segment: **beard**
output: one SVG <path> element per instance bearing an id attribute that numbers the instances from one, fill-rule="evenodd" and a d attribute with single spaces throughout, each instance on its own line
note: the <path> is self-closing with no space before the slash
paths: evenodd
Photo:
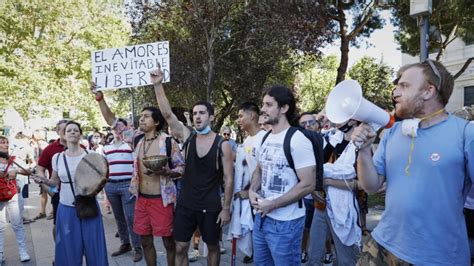
<path id="1" fill-rule="evenodd" d="M 419 97 L 415 97 L 413 100 L 405 102 L 402 107 L 396 107 L 395 112 L 396 116 L 399 118 L 404 119 L 408 119 L 413 118 L 418 114 L 420 113 L 424 106 L 424 100 Z M 403 104 L 398 104 L 401 105 Z"/>
<path id="2" fill-rule="evenodd" d="M 273 125 L 271 126 L 278 124 L 279 119 L 276 117 L 268 117 L 268 119 L 267 119 L 262 123 L 265 125 Z"/>

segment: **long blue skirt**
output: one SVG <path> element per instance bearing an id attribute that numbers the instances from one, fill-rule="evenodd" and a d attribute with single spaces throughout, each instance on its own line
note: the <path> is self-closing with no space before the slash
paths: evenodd
<path id="1" fill-rule="evenodd" d="M 104 228 L 101 214 L 94 218 L 82 219 L 82 220 L 77 217 L 75 208 L 64 205 L 60 203 L 58 209 L 56 227 L 55 263 L 55 265 L 62 266 L 71 266 L 82 265 L 83 258 L 84 254 L 86 258 L 86 264 L 92 266 L 107 266 L 108 262 Z"/>

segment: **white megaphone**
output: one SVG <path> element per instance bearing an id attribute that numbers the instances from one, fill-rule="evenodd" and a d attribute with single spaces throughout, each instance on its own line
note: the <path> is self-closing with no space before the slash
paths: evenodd
<path id="1" fill-rule="evenodd" d="M 362 95 L 362 89 L 359 83 L 354 80 L 345 80 L 336 85 L 332 90 L 329 95 L 326 102 L 326 117 L 332 122 L 338 124 L 344 123 L 351 119 L 371 124 L 376 124 L 389 129 L 395 123 L 395 118 L 385 111 L 366 99 Z"/>

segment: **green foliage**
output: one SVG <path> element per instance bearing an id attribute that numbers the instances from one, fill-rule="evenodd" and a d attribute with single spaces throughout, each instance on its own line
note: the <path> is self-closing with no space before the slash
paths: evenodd
<path id="1" fill-rule="evenodd" d="M 375 58 L 365 56 L 355 63 L 351 68 L 348 73 L 351 79 L 358 81 L 362 88 L 364 97 L 375 104 L 382 108 L 389 110 L 393 109 L 392 98 L 393 82 L 392 84 L 393 69 L 384 63 L 377 63 Z"/>
<path id="2" fill-rule="evenodd" d="M 225 1 L 163 1 L 160 6 L 142 5 L 135 6 L 140 12 L 134 11 L 134 41 L 142 43 L 160 40 L 169 40 L 171 50 L 171 82 L 164 85 L 172 106 L 190 107 L 198 100 L 210 99 L 216 106 L 217 120 L 214 127 L 218 128 L 242 101 L 260 101 L 263 88 L 269 84 L 282 83 L 287 85 L 292 83 L 294 70 L 298 68 L 299 64 L 293 55 L 295 49 L 309 53 L 316 53 L 321 44 L 327 40 L 327 19 L 322 1 L 308 3 L 304 2 L 240 1 L 223 0 Z M 150 90 L 145 99 L 144 104 L 152 104 L 154 96 Z"/>
<path id="3" fill-rule="evenodd" d="M 100 112 L 88 89 L 90 77 L 90 55 L 91 51 L 108 47 L 121 46 L 125 45 L 128 40 L 129 28 L 126 22 L 126 17 L 121 9 L 121 2 L 109 0 L 96 1 L 82 0 L 72 1 L 62 0 L 26 1 L 4 0 L 0 6 L 0 109 L 13 106 L 25 118 L 36 115 L 46 115 L 55 110 L 70 110 L 71 118 L 88 123 L 92 125 L 97 125 Z"/>
<path id="4" fill-rule="evenodd" d="M 431 53 L 441 51 L 444 45 L 447 45 L 456 38 L 460 38 L 465 41 L 470 42 L 474 41 L 474 1 L 458 0 L 432 0 L 432 13 L 429 18 L 430 23 L 429 40 L 429 49 Z M 407 53 L 414 56 L 420 53 L 420 35 L 419 28 L 417 24 L 417 20 L 409 16 L 410 1 L 400 0 L 396 0 L 392 10 L 393 16 L 392 22 L 398 29 L 395 34 L 395 38 L 400 44 L 402 52 Z"/>
<path id="5" fill-rule="evenodd" d="M 334 81 L 336 77 L 337 73 L 338 60 L 336 56 L 315 57 L 306 57 L 307 63 L 302 69 L 297 76 L 297 80 L 296 84 L 298 100 L 298 106 L 301 111 L 319 111 L 323 109 L 325 105 L 325 99 L 330 91 L 334 86 Z"/>
<path id="6" fill-rule="evenodd" d="M 296 84 L 298 99 L 298 106 L 301 111 L 319 111 L 324 108 L 327 96 L 334 86 L 334 80 L 337 74 L 338 59 L 334 56 L 316 58 L 306 57 L 307 63 L 298 74 Z M 391 94 L 393 87 L 391 80 L 394 71 L 388 65 L 381 63 L 377 63 L 374 58 L 368 57 L 363 57 L 353 65 L 348 72 L 348 76 L 352 79 L 357 80 L 361 85 L 364 97 L 370 101 L 383 108 L 388 109 L 392 109 Z"/>

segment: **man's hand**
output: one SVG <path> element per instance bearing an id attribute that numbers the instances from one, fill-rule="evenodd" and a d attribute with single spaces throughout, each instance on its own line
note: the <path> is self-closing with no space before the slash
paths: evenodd
<path id="1" fill-rule="evenodd" d="M 35 182 L 35 183 L 39 184 L 43 184 L 45 182 L 46 178 L 38 175 L 31 175 L 31 177 Z"/>
<path id="2" fill-rule="evenodd" d="M 230 210 L 227 208 L 223 208 L 219 214 L 217 219 L 216 224 L 218 224 L 222 227 L 230 222 Z"/>
<path id="3" fill-rule="evenodd" d="M 243 191 L 236 192 L 234 195 L 234 199 L 248 199 L 249 197 L 249 191 L 247 190 L 241 190 Z"/>
<path id="4" fill-rule="evenodd" d="M 366 124 L 367 123 L 363 123 L 354 129 L 354 130 L 351 136 L 351 138 L 353 142 L 359 149 L 359 150 L 363 150 L 369 147 L 369 149 L 371 145 L 374 141 L 376 136 L 376 134 L 370 125 Z"/>
<path id="5" fill-rule="evenodd" d="M 251 189 L 249 189 L 249 196 L 250 202 L 253 208 L 256 208 L 257 204 L 257 201 L 262 198 L 261 196 Z"/>
<path id="6" fill-rule="evenodd" d="M 190 119 L 190 113 L 186 111 L 183 113 L 186 119 Z"/>
<path id="7" fill-rule="evenodd" d="M 264 217 L 269 213 L 276 208 L 275 203 L 273 200 L 261 199 L 262 198 L 258 199 L 255 208 L 258 211 L 256 212 L 260 212 L 261 216 Z"/>
<path id="8" fill-rule="evenodd" d="M 161 67 L 159 64 L 158 67 L 156 70 L 150 71 L 150 80 L 153 85 L 158 85 L 162 83 L 164 78 L 164 75 L 161 69 Z"/>
<path id="9" fill-rule="evenodd" d="M 102 92 L 97 90 L 97 86 L 95 82 L 93 81 L 91 81 L 90 84 L 90 89 L 93 94 L 94 94 L 97 101 L 101 101 L 103 98 L 103 94 Z"/>

